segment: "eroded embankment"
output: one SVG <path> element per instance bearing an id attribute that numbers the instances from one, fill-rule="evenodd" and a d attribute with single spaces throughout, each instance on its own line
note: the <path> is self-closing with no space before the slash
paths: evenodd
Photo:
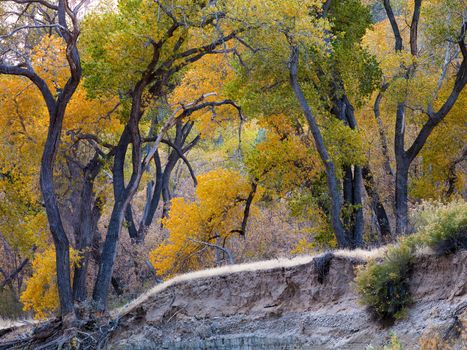
<path id="1" fill-rule="evenodd" d="M 390 327 L 385 327 L 371 318 L 365 307 L 359 304 L 358 297 L 352 286 L 356 267 L 365 263 L 364 259 L 353 256 L 337 254 L 331 259 L 327 275 L 322 279 L 311 256 L 291 261 L 275 261 L 216 269 L 181 277 L 154 290 L 118 312 L 120 327 L 111 340 L 111 348 L 116 349 L 364 349 L 369 345 L 378 346 L 386 343 L 391 333 L 395 334 L 408 349 L 417 349 L 420 336 L 443 336 L 455 320 L 454 313 L 465 324 L 467 316 L 466 282 L 467 278 L 467 252 L 463 251 L 451 256 L 439 257 L 431 255 L 419 256 L 416 260 L 411 281 L 411 290 L 414 302 L 406 318 Z M 462 340 L 457 340 L 460 348 Z"/>

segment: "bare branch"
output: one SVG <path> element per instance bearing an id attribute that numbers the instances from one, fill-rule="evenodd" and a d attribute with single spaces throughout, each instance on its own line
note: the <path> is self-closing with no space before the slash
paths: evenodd
<path id="1" fill-rule="evenodd" d="M 186 165 L 189 171 L 195 186 L 196 187 L 198 183 L 197 180 L 196 176 L 192 167 L 188 160 L 185 156 L 183 150 L 182 150 L 169 140 L 165 139 L 162 139 L 161 142 L 166 144 L 173 148 L 176 151 L 178 155 L 183 161 Z"/>
<path id="2" fill-rule="evenodd" d="M 196 243 L 220 250 L 226 254 L 228 258 L 230 266 L 231 265 L 235 264 L 235 261 L 233 255 L 230 250 L 226 248 L 216 244 L 201 241 L 191 238 L 189 238 L 187 239 L 195 243 Z"/>
<path id="3" fill-rule="evenodd" d="M 13 36 L 16 33 L 22 30 L 29 29 L 35 29 L 54 28 L 58 28 L 63 30 L 66 28 L 64 28 L 58 24 L 43 24 L 39 25 L 27 25 L 15 28 L 15 29 L 8 33 L 4 35 L 0 36 L 0 40 L 3 39 Z"/>
<path id="4" fill-rule="evenodd" d="M 55 5 L 48 2 L 44 0 L 0 0 L 0 2 L 12 2 L 20 4 L 26 4 L 37 3 L 42 5 L 50 9 L 54 10 L 58 10 L 58 6 Z"/>

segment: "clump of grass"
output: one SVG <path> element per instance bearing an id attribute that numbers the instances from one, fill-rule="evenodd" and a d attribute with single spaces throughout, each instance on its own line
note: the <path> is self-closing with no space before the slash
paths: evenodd
<path id="1" fill-rule="evenodd" d="M 410 287 L 409 283 L 413 256 L 411 247 L 407 244 L 401 244 L 391 247 L 387 252 L 383 262 L 379 262 L 372 260 L 358 272 L 355 280 L 357 289 L 361 296 L 361 301 L 366 304 L 378 319 L 385 321 L 393 321 L 404 316 L 407 308 L 411 302 Z"/>

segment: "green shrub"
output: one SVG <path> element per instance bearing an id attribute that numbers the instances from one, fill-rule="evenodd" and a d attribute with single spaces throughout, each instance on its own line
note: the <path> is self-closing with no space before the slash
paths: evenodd
<path id="1" fill-rule="evenodd" d="M 360 293 L 362 302 L 368 306 L 378 319 L 392 321 L 401 317 L 405 314 L 407 306 L 411 303 L 409 280 L 411 271 L 412 261 L 412 248 L 407 244 L 401 244 L 391 247 L 387 252 L 383 262 L 371 261 L 357 273 L 356 282 L 357 291 Z"/>
<path id="2" fill-rule="evenodd" d="M 467 203 L 462 200 L 452 202 L 447 204 L 429 203 L 424 203 L 415 213 L 414 220 L 418 231 L 416 236 L 419 245 L 428 246 L 434 250 L 439 255 L 444 255 L 453 253 L 460 249 L 467 249 Z"/>
<path id="3" fill-rule="evenodd" d="M 446 204 L 424 203 L 415 211 L 414 222 L 418 233 L 408 236 L 399 238 L 397 244 L 389 248 L 384 258 L 379 261 L 372 260 L 364 267 L 359 270 L 355 279 L 357 290 L 361 296 L 361 301 L 368 306 L 379 319 L 392 321 L 402 317 L 411 301 L 410 288 L 410 275 L 415 248 L 428 246 L 434 250 L 437 254 L 442 255 L 453 253 L 458 250 L 467 248 L 467 203 L 463 201 L 457 201 Z"/>

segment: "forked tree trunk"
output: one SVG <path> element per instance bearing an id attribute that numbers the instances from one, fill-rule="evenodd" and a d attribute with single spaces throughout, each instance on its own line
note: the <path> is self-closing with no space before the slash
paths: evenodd
<path id="1" fill-rule="evenodd" d="M 416 136 L 411 146 L 406 151 L 405 144 L 405 132 L 406 126 L 405 113 L 406 107 L 405 102 L 399 102 L 397 106 L 396 117 L 395 137 L 394 144 L 395 148 L 396 168 L 395 190 L 396 232 L 399 235 L 407 233 L 408 229 L 408 174 L 411 163 L 417 156 L 425 144 L 428 138 L 434 129 L 446 116 L 450 111 L 458 99 L 467 82 L 467 50 L 465 44 L 465 37 L 467 29 L 467 22 L 463 21 L 457 43 L 458 44 L 462 55 L 462 61 L 457 72 L 454 85 L 449 95 L 436 113 L 433 109 L 432 103 L 428 103 L 426 110 L 424 111 L 427 116 L 427 120 Z M 410 32 L 410 54 L 415 57 L 418 55 L 418 26 L 422 3 L 422 0 L 415 0 Z M 384 6 L 394 34 L 395 40 L 395 51 L 397 52 L 403 49 L 402 37 L 389 0 L 384 0 Z M 416 68 L 416 63 L 406 68 L 405 80 L 412 78 Z"/>

